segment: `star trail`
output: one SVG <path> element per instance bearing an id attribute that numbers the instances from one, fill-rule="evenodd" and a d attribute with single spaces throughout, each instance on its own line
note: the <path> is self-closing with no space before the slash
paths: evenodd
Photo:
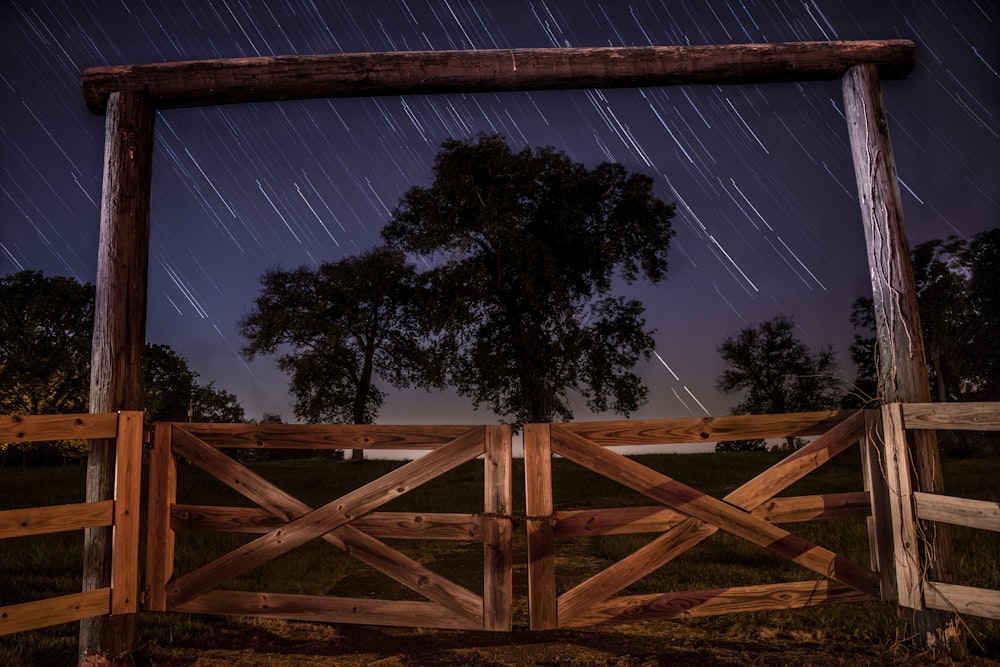
<path id="1" fill-rule="evenodd" d="M 514 147 L 551 146 L 590 166 L 609 160 L 654 177 L 658 196 L 678 205 L 667 281 L 626 288 L 645 303 L 647 323 L 656 330 L 657 354 L 640 369 L 650 388 L 650 400 L 637 417 L 668 417 L 726 413 L 735 400 L 713 389 L 722 366 L 715 348 L 726 335 L 783 313 L 794 317 L 800 338 L 815 349 L 830 343 L 841 353 L 841 373 L 848 381 L 855 376 L 846 351 L 853 335 L 848 320 L 852 301 L 871 292 L 839 81 L 805 83 L 335 99 L 159 111 L 154 161 L 148 339 L 182 352 L 203 380 L 237 394 L 251 418 L 274 412 L 293 420 L 286 380 L 270 358 L 242 361 L 236 323 L 250 308 L 264 270 L 331 262 L 371 247 L 407 187 L 429 184 L 431 163 L 443 139 L 502 133 Z M 917 43 L 917 66 L 908 79 L 883 83 L 910 244 L 953 235 L 966 238 L 1000 224 L 1000 13 L 997 2 L 785 0 L 674 1 L 506 0 L 203 0 L 4 0 L 0 5 L 0 160 L 0 275 L 28 269 L 90 282 L 95 280 L 105 119 L 89 114 L 79 88 L 84 67 L 232 57 L 443 49 L 672 45 L 905 38 Z M 380 415 L 381 422 L 492 422 L 458 397 L 413 391 L 391 395 Z M 580 404 L 577 419 L 592 418 Z"/>

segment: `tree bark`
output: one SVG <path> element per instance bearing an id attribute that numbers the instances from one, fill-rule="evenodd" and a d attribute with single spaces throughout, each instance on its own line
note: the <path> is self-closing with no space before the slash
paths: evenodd
<path id="1" fill-rule="evenodd" d="M 143 389 L 150 200 L 155 111 L 143 93 L 113 93 L 109 99 L 106 123 L 106 139 L 91 366 L 90 411 L 95 413 L 143 409 Z M 135 649 L 136 641 L 136 615 L 94 617 L 80 622 L 79 665 L 112 664 Z M 86 501 L 92 502 L 114 498 L 116 448 L 114 440 L 96 440 L 91 443 L 87 466 Z M 111 586 L 111 527 L 85 530 L 83 591 Z"/>
<path id="2" fill-rule="evenodd" d="M 879 360 L 879 395 L 882 402 L 929 402 L 931 397 L 926 356 L 917 303 L 915 282 L 903 217 L 901 198 L 878 72 L 872 64 L 852 67 L 843 78 L 843 94 L 870 266 Z M 955 614 L 930 609 L 916 611 L 914 616 L 915 640 L 918 646 L 943 650 L 955 656 L 966 655 L 965 643 Z M 915 430 L 907 433 L 916 490 L 939 494 L 945 491 L 935 431 Z M 950 533 L 946 526 L 921 522 L 923 566 L 930 580 L 953 583 L 955 569 Z"/>
<path id="3" fill-rule="evenodd" d="M 104 113 L 108 95 L 115 91 L 147 92 L 157 108 L 163 108 L 297 99 L 388 95 L 657 86 L 683 84 L 759 83 L 776 81 L 837 80 L 852 66 L 862 63 L 875 63 L 885 78 L 902 78 L 909 74 L 915 61 L 915 46 L 910 40 L 874 40 L 622 48 L 548 48 L 336 54 L 226 59 L 87 68 L 83 73 L 82 90 L 89 108 L 96 114 Z"/>

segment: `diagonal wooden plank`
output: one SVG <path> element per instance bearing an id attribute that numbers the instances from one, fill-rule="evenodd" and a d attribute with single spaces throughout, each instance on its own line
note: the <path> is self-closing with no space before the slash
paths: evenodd
<path id="1" fill-rule="evenodd" d="M 695 519 L 707 522 L 827 577 L 874 597 L 878 596 L 878 583 L 875 573 L 787 531 L 751 515 L 746 511 L 714 498 L 627 458 L 606 450 L 574 434 L 553 429 L 552 438 L 552 451 L 641 493 Z"/>
<path id="2" fill-rule="evenodd" d="M 167 601 L 172 605 L 184 602 L 216 586 L 256 567 L 308 541 L 335 529 L 428 481 L 482 454 L 483 430 L 478 428 L 431 452 L 307 514 L 292 520 L 287 524 L 171 582 Z M 189 449 L 190 442 L 185 442 L 181 448 Z"/>
<path id="3" fill-rule="evenodd" d="M 644 548 L 614 564 L 560 596 L 558 602 L 560 623 L 594 604 L 605 601 L 626 587 L 669 562 L 678 555 L 691 548 L 716 532 L 719 527 L 689 518 L 683 520 Z M 784 459 L 726 496 L 724 500 L 750 512 L 851 445 L 864 433 L 865 425 L 864 414 L 859 411 L 822 436 Z M 562 431 L 561 426 L 552 429 Z"/>

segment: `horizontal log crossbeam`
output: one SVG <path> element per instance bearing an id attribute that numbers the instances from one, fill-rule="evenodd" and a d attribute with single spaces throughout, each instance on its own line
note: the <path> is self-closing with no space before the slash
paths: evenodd
<path id="1" fill-rule="evenodd" d="M 915 45 L 910 40 L 874 40 L 683 46 L 674 46 L 423 51 L 256 57 L 86 68 L 82 77 L 83 96 L 92 113 L 104 114 L 109 96 L 115 92 L 145 93 L 156 108 L 168 108 L 301 99 L 391 95 L 660 86 L 668 85 L 754 83 L 840 79 L 853 65 L 874 63 L 883 79 L 902 78 L 909 74 L 915 63 Z"/>

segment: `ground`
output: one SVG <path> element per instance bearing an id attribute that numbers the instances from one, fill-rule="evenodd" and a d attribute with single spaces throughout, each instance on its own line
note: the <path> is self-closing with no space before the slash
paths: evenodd
<path id="1" fill-rule="evenodd" d="M 974 667 L 1000 667 L 1000 661 L 976 656 L 959 664 L 944 656 L 912 652 L 903 641 L 882 644 L 825 642 L 820 637 L 759 629 L 754 636 L 720 636 L 707 629 L 675 623 L 655 623 L 569 631 L 494 633 L 420 630 L 265 621 L 244 622 L 242 634 L 230 629 L 215 636 L 212 648 L 193 645 L 150 650 L 148 656 L 154 665 L 165 667 L 192 665 L 199 667 L 224 667 L 329 666 L 347 667 L 460 666 L 491 667 L 532 665 L 558 667 L 670 667 L 774 666 L 778 665 L 864 667 L 925 665 L 941 667 L 958 664 Z"/>

